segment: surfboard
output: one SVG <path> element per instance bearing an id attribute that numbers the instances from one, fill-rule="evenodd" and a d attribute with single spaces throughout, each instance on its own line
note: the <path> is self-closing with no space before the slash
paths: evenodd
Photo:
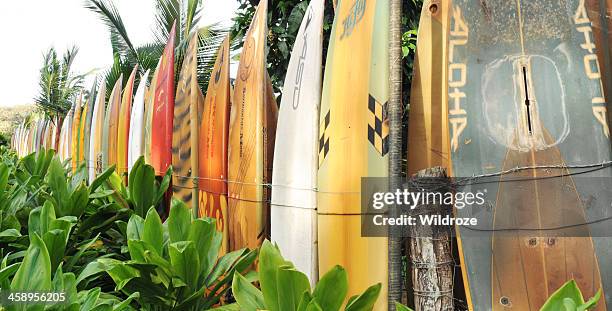
<path id="1" fill-rule="evenodd" d="M 198 144 L 199 116 L 202 112 L 203 101 L 197 78 L 197 62 L 198 34 L 194 32 L 191 36 L 188 47 L 185 53 L 177 87 L 174 110 L 173 131 L 172 136 L 173 196 L 191 207 L 195 215 L 198 199 L 197 181 L 198 171 Z"/>
<path id="2" fill-rule="evenodd" d="M 154 93 L 151 135 L 151 164 L 155 169 L 156 175 L 164 175 L 171 164 L 172 160 L 172 137 L 174 104 L 174 54 L 175 26 L 174 24 L 169 36 L 169 40 L 165 48 L 160 61 L 160 65 L 157 70 L 157 80 Z"/>
<path id="3" fill-rule="evenodd" d="M 119 112 L 119 117 L 117 131 L 117 173 L 123 177 L 125 183 L 127 184 L 127 172 L 128 150 L 128 140 L 133 93 L 133 88 L 135 76 L 138 69 L 138 65 L 136 65 L 130 75 L 123 91 L 123 95 Z"/>
<path id="4" fill-rule="evenodd" d="M 147 91 L 147 84 L 149 73 L 148 69 L 140 79 L 140 82 L 136 91 L 132 108 L 130 120 L 129 134 L 128 141 L 129 141 L 128 148 L 128 172 L 131 172 L 131 170 L 138 158 L 144 155 L 143 149 L 144 145 L 144 116 L 145 94 Z"/>
<path id="5" fill-rule="evenodd" d="M 246 35 L 238 69 L 238 75 L 235 85 L 234 103 L 231 108 L 228 155 L 229 162 L 228 171 L 228 230 L 229 236 L 228 247 L 230 251 L 246 247 L 257 248 L 269 234 L 269 189 L 265 184 L 271 183 L 272 156 L 274 145 L 277 107 L 270 93 L 271 86 L 265 65 L 265 51 L 267 28 L 266 24 L 267 2 L 262 0 L 257 8 L 254 18 Z"/>
<path id="6" fill-rule="evenodd" d="M 230 103 L 230 92 L 229 69 L 230 65 L 229 52 L 229 35 L 220 46 L 208 85 L 199 131 L 199 163 L 198 167 L 199 173 L 199 197 L 198 216 L 215 218 L 218 231 L 224 233 L 220 253 L 225 254 L 228 249 L 228 223 L 227 200 L 228 148 Z"/>
<path id="7" fill-rule="evenodd" d="M 97 174 L 101 173 L 103 169 L 102 160 L 103 130 L 105 113 L 105 103 L 106 87 L 105 83 L 101 83 L 101 86 L 94 103 L 92 115 L 91 129 L 90 151 L 88 161 L 89 180 L 92 181 L 96 178 Z"/>
<path id="8" fill-rule="evenodd" d="M 322 63 L 324 0 L 313 0 L 307 9 L 297 35 L 287 70 L 279 112 L 275 144 L 272 180 L 271 207 L 271 239 L 279 245 L 282 255 L 293 262 L 298 270 L 306 273 L 313 285 L 318 279 L 316 192 L 317 183 L 318 155 L 319 106 L 321 99 L 322 73 Z"/>
<path id="9" fill-rule="evenodd" d="M 76 104 L 74 102 L 70 109 L 64 118 L 63 126 L 62 131 L 62 147 L 62 161 L 66 161 L 67 159 L 71 157 L 71 153 L 72 147 L 71 148 L 72 138 L 73 118 Z"/>
<path id="10" fill-rule="evenodd" d="M 84 146 L 83 157 L 83 161 L 85 165 L 88 172 L 91 166 L 89 161 L 90 157 L 90 149 L 92 122 L 93 112 L 95 103 L 95 99 L 97 88 L 97 81 L 94 81 L 91 89 L 88 96 L 86 104 L 86 109 L 84 125 L 83 134 L 84 132 L 84 138 L 83 142 Z M 94 180 L 89 179 L 90 182 Z"/>
<path id="11" fill-rule="evenodd" d="M 71 145 L 70 152 L 72 171 L 75 172 L 79 164 L 80 150 L 80 123 L 82 108 L 82 93 L 78 98 L 76 102 L 72 121 L 71 140 Z"/>
<path id="12" fill-rule="evenodd" d="M 103 128 L 102 157 L 102 167 L 105 169 L 117 164 L 117 145 L 118 123 L 121 100 L 122 82 L 123 78 L 122 73 L 115 83 L 110 95 L 106 109 Z"/>
<path id="13" fill-rule="evenodd" d="M 145 162 L 150 165 L 152 164 L 151 159 L 151 142 L 153 111 L 153 107 L 154 93 L 156 88 L 157 82 L 158 71 L 156 69 L 153 73 L 153 75 L 150 86 L 149 86 L 145 95 L 144 126 L 144 152 Z M 160 68 L 161 57 L 160 59 L 156 68 Z"/>
<path id="14" fill-rule="evenodd" d="M 84 157 L 85 149 L 85 131 L 87 112 L 88 114 L 87 108 L 88 110 L 87 102 L 82 99 L 81 101 L 82 105 L 81 111 L 79 119 L 78 138 L 77 136 L 78 142 L 78 154 L 77 167 L 83 165 L 85 160 L 85 155 Z"/>
<path id="15" fill-rule="evenodd" d="M 491 208 L 468 207 L 455 210 L 457 217 L 478 217 L 478 228 L 458 227 L 459 250 L 469 310 L 538 310 L 553 292 L 569 279 L 575 279 L 585 296 L 591 298 L 600 287 L 606 293 L 612 286 L 612 273 L 609 262 L 611 239 L 588 237 L 591 227 L 567 227 L 571 231 L 558 230 L 543 236 L 541 232 L 548 232 L 567 218 L 578 224 L 601 220 L 602 201 L 586 204 L 581 198 L 593 196 L 596 191 L 587 177 L 610 177 L 612 173 L 606 166 L 588 172 L 574 167 L 606 162 L 611 159 L 609 133 L 600 67 L 604 60 L 597 56 L 588 8 L 583 0 L 565 0 L 553 2 L 495 1 L 479 2 L 456 0 L 443 5 L 435 0 L 424 4 L 417 45 L 420 70 L 416 70 L 411 97 L 409 144 L 413 149 L 409 155 L 409 172 L 414 172 L 428 165 L 443 165 L 456 177 L 470 177 L 491 174 L 498 177 L 487 180 L 486 189 Z M 606 310 L 610 298 L 600 300 L 596 310 Z M 535 228 L 543 231 L 524 233 L 517 228 Z M 442 51 L 430 59 L 427 54 L 436 48 Z M 580 236 L 572 234 L 577 229 L 583 230 Z M 441 94 L 435 98 L 427 98 L 432 94 Z M 476 229 L 489 234 L 477 234 Z"/>
<path id="16" fill-rule="evenodd" d="M 388 99 L 388 0 L 368 1 L 358 0 L 354 1 L 342 1 L 338 3 L 327 56 L 319 122 L 319 149 L 318 192 L 317 196 L 318 214 L 319 274 L 325 273 L 338 263 L 347 270 L 349 277 L 349 296 L 357 294 L 373 284 L 380 282 L 383 286 L 374 310 L 387 310 L 387 238 L 361 237 L 361 177 L 386 177 L 388 173 L 388 149 L 387 145 L 388 125 L 386 110 Z"/>

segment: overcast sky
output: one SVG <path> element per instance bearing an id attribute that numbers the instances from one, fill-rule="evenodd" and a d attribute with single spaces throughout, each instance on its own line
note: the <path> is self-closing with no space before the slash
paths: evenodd
<path id="1" fill-rule="evenodd" d="M 43 53 L 53 46 L 57 49 L 60 55 L 69 47 L 76 44 L 80 50 L 73 67 L 75 72 L 84 73 L 94 69 L 104 69 L 112 66 L 112 53 L 107 29 L 96 14 L 84 8 L 84 0 L 31 0 L 27 1 L 2 1 L 0 12 L 0 65 L 2 72 L 0 76 L 0 106 L 12 106 L 32 103 L 38 91 L 39 70 L 43 61 Z M 154 0 L 113 0 L 122 17 L 130 38 L 135 46 L 152 41 L 154 20 Z M 238 5 L 235 0 L 202 0 L 204 7 L 200 24 L 204 25 L 219 22 L 229 22 Z"/>

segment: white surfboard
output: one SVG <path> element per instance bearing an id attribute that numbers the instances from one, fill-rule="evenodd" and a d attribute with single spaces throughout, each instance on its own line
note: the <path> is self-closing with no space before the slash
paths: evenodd
<path id="1" fill-rule="evenodd" d="M 297 269 L 306 273 L 313 284 L 318 280 L 317 249 L 317 235 L 316 188 L 318 164 L 318 149 L 319 107 L 321 98 L 322 76 L 322 46 L 323 40 L 322 31 L 324 8 L 324 0 L 313 0 L 307 10 L 296 38 L 285 79 L 277 126 L 272 179 L 271 212 L 271 237 L 279 246 L 284 257 L 293 262 Z"/>
<path id="2" fill-rule="evenodd" d="M 104 82 L 102 82 L 95 101 L 92 115 L 91 126 L 89 151 L 87 162 L 88 172 L 90 181 L 95 180 L 96 174 L 97 161 L 100 156 L 101 146 L 102 129 L 105 113 L 105 103 L 106 87 Z"/>
<path id="3" fill-rule="evenodd" d="M 144 104 L 147 80 L 148 80 L 149 70 L 147 70 L 143 76 L 141 76 L 140 82 L 135 95 L 131 113 L 129 134 L 128 141 L 128 173 L 131 172 L 132 167 L 139 157 L 144 155 Z"/>

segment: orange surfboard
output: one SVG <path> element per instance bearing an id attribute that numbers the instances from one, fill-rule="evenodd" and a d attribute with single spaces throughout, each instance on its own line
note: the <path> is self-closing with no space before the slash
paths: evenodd
<path id="1" fill-rule="evenodd" d="M 127 181 L 127 176 L 128 140 L 130 121 L 133 92 L 134 79 L 139 65 L 136 65 L 131 73 L 124 90 L 121 105 L 119 111 L 119 116 L 117 134 L 117 172 L 119 175 L 124 177 L 124 181 Z"/>
<path id="2" fill-rule="evenodd" d="M 229 250 L 236 250 L 244 247 L 257 248 L 265 238 L 269 237 L 269 188 L 265 185 L 271 182 L 272 156 L 274 145 L 277 108 L 271 88 L 265 65 L 265 51 L 267 28 L 266 23 L 267 1 L 261 1 L 249 30 L 246 35 L 235 85 L 234 104 L 231 109 L 229 137 L 228 205 L 229 223 Z"/>
<path id="3" fill-rule="evenodd" d="M 230 107 L 229 58 L 229 37 L 224 40 L 221 46 L 209 82 L 200 129 L 199 162 L 199 199 L 198 216 L 204 216 L 217 219 L 217 229 L 223 233 L 221 253 L 227 252 L 228 233 L 227 216 L 227 185 L 226 181 L 228 169 L 228 161 L 227 163 Z"/>
<path id="4" fill-rule="evenodd" d="M 153 107 L 151 145 L 151 163 L 154 168 L 157 175 L 164 175 L 171 164 L 172 158 L 171 150 L 172 146 L 173 113 L 174 111 L 174 56 L 175 26 L 173 26 L 169 36 L 169 40 L 165 48 L 157 70 L 157 80 L 154 92 Z"/>

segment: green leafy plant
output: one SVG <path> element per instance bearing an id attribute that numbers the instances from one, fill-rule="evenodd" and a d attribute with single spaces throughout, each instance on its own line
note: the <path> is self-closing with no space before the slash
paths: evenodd
<path id="1" fill-rule="evenodd" d="M 395 302 L 396 311 L 412 311 L 414 310 L 406 306 L 401 304 L 402 303 Z"/>
<path id="2" fill-rule="evenodd" d="M 237 302 L 235 305 L 225 306 L 216 310 L 229 310 L 237 306 L 241 310 L 268 310 L 273 311 L 312 310 L 339 311 L 345 300 L 348 290 L 348 277 L 346 271 L 340 266 L 334 267 L 321 278 L 315 288 L 311 290 L 309 280 L 305 274 L 296 270 L 292 263 L 283 258 L 278 248 L 266 240 L 261 247 L 258 267 L 259 273 L 259 282 L 261 290 L 250 283 L 254 280 L 253 276 L 235 273 L 232 285 L 232 290 Z M 349 298 L 344 310 L 349 311 L 363 311 L 372 309 L 380 293 L 381 284 L 377 284 L 368 288 L 360 295 L 353 296 Z"/>
<path id="3" fill-rule="evenodd" d="M 77 283 L 89 277 L 103 272 L 108 273 L 116 285 L 115 290 L 126 295 L 139 294 L 138 302 L 147 310 L 200 310 L 209 308 L 218 303 L 223 295 L 229 290 L 229 285 L 235 273 L 247 271 L 257 257 L 257 251 L 245 249 L 229 253 L 218 259 L 222 235 L 216 229 L 215 220 L 210 218 L 194 219 L 190 210 L 184 203 L 174 200 L 169 217 L 164 224 L 154 208 L 149 209 L 145 219 L 136 214 L 132 215 L 127 225 L 126 233 L 129 256 L 129 260 L 124 261 L 108 258 L 103 258 L 91 263 L 77 279 Z"/>
<path id="4" fill-rule="evenodd" d="M 602 294 L 601 289 L 591 298 L 585 302 L 582 293 L 574 280 L 570 280 L 553 293 L 539 311 L 583 311 L 592 309 L 596 306 Z"/>

